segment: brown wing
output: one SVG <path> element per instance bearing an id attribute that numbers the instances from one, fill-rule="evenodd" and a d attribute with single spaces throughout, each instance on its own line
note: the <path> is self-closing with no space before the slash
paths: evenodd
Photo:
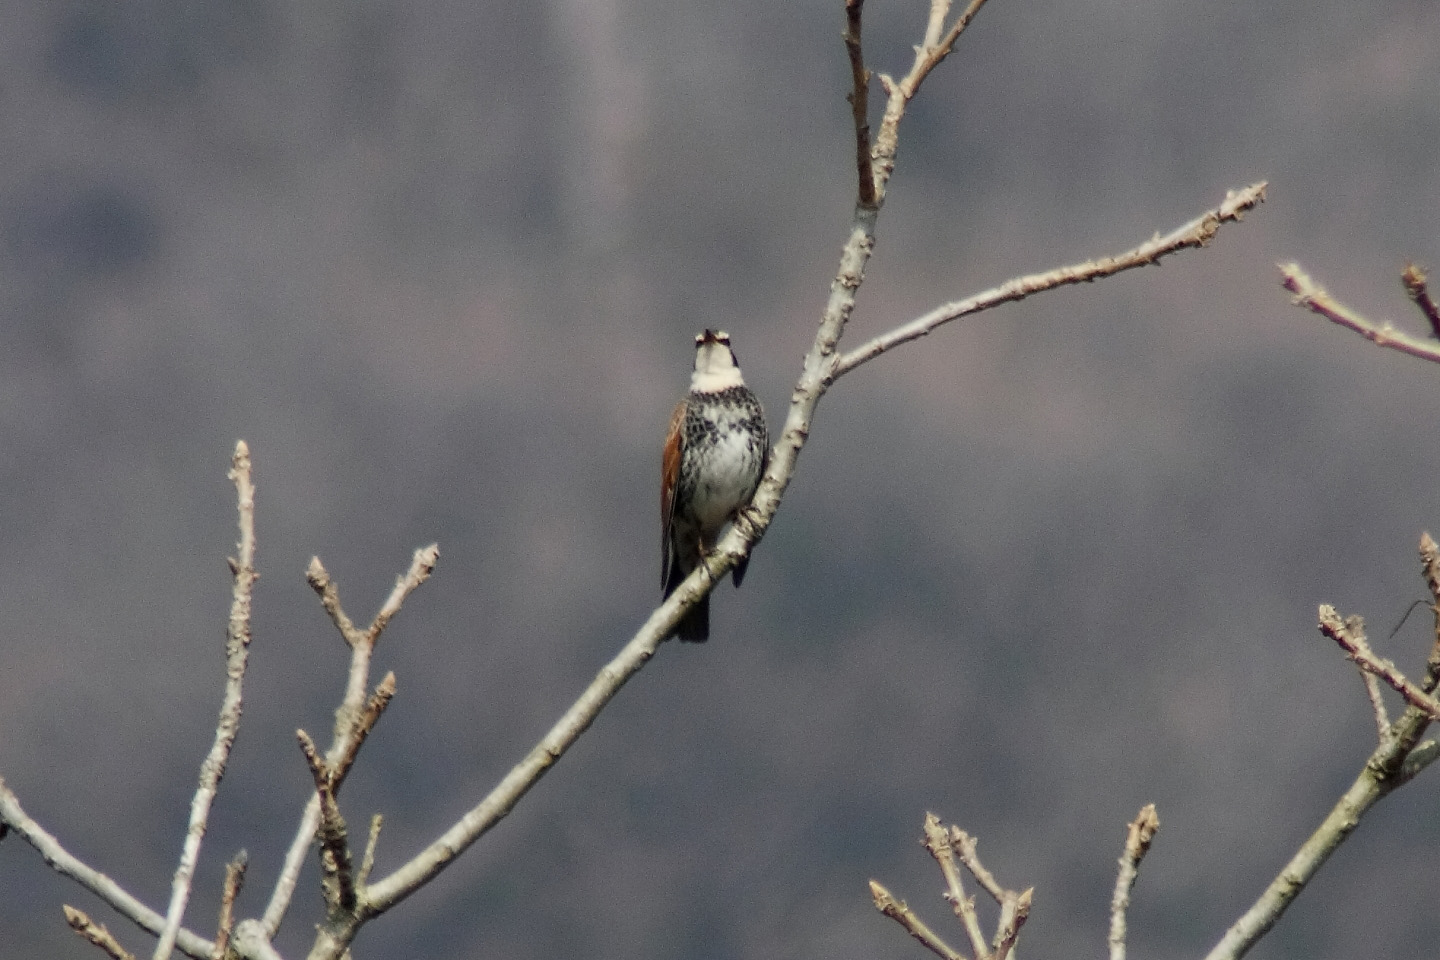
<path id="1" fill-rule="evenodd" d="M 662 589 L 666 584 L 671 558 L 670 530 L 673 518 L 675 493 L 680 471 L 683 430 L 688 398 L 683 398 L 674 409 L 669 425 L 662 458 L 661 495 L 662 545 Z"/>

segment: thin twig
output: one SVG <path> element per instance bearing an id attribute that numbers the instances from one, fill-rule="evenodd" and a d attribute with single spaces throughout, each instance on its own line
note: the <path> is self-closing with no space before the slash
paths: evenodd
<path id="1" fill-rule="evenodd" d="M 237 490 L 239 538 L 237 546 L 238 556 L 230 561 L 233 576 L 232 603 L 227 626 L 226 647 L 226 683 L 213 744 L 202 765 L 181 857 L 172 882 L 172 893 L 165 924 L 153 954 L 154 960 L 169 960 L 188 901 L 201 844 L 206 831 L 209 812 L 228 761 L 228 757 L 238 732 L 243 702 L 242 689 L 251 638 L 251 616 L 253 587 L 257 577 L 255 566 L 254 488 L 251 477 L 251 460 L 247 444 L 242 440 L 236 444 L 229 476 Z"/>
<path id="2" fill-rule="evenodd" d="M 306 573 L 307 582 L 319 596 L 323 607 L 347 644 L 353 648 L 363 642 L 365 632 L 357 628 L 343 609 L 339 598 L 337 585 L 316 555 L 311 561 Z"/>
<path id="3" fill-rule="evenodd" d="M 432 544 L 426 547 L 417 549 L 413 555 L 411 564 L 406 573 L 398 577 L 395 585 L 381 608 L 377 613 L 367 631 L 367 636 L 373 641 L 377 639 L 394 616 L 398 613 L 407 597 L 427 581 L 434 571 L 439 556 L 438 545 Z"/>
<path id="4" fill-rule="evenodd" d="M 837 379 L 860 365 L 901 344 L 927 335 L 945 323 L 1007 303 L 1022 300 L 1034 294 L 1068 285 L 1089 282 L 1127 270 L 1156 264 L 1164 257 L 1184 249 L 1206 246 L 1226 222 L 1237 222 L 1264 199 L 1266 184 L 1262 182 L 1240 190 L 1230 191 L 1219 206 L 1163 236 L 1157 236 L 1121 254 L 1020 277 L 965 299 L 942 305 L 915 319 L 876 337 L 834 361 L 831 377 Z"/>
<path id="5" fill-rule="evenodd" d="M 357 873 L 356 880 L 357 886 L 363 887 L 367 884 L 373 867 L 375 854 L 378 844 L 378 838 L 383 825 L 383 815 L 377 813 L 372 816 L 370 828 L 360 867 Z"/>
<path id="6" fill-rule="evenodd" d="M 351 650 L 351 660 L 344 694 L 337 710 L 332 743 L 326 754 L 327 764 L 338 764 L 349 752 L 351 762 L 350 740 L 362 731 L 369 707 L 381 693 L 380 688 L 367 700 L 369 669 L 374 647 L 383 629 L 398 611 L 406 598 L 432 575 L 439 558 L 438 545 L 432 544 L 415 551 L 409 569 L 397 579 L 397 583 L 373 622 L 363 631 L 356 628 L 341 606 L 337 588 L 318 557 L 313 558 L 307 570 L 307 580 L 320 597 L 322 604 Z M 307 853 L 315 838 L 320 819 L 319 796 L 313 792 L 308 799 L 262 920 L 265 937 L 273 938 L 288 910 Z"/>
<path id="7" fill-rule="evenodd" d="M 1372 708 L 1373 715 L 1377 730 L 1378 741 L 1382 742 L 1390 734 L 1390 723 L 1386 706 L 1384 702 L 1379 681 L 1373 673 L 1362 669 L 1359 672 Z"/>
<path id="8" fill-rule="evenodd" d="M 864 65 L 862 45 L 862 22 L 863 0 L 846 0 L 847 27 L 843 36 L 851 68 L 853 88 L 847 96 L 852 108 L 852 116 L 856 141 L 856 162 L 858 178 L 857 203 L 868 208 L 876 206 L 875 185 L 871 156 L 870 131 L 868 117 L 868 91 L 871 75 Z"/>
<path id="9" fill-rule="evenodd" d="M 114 880 L 77 859 L 24 811 L 17 797 L 0 777 L 0 820 L 40 854 L 47 864 L 62 875 L 67 876 L 95 894 L 120 913 L 150 933 L 158 935 L 166 923 L 164 916 L 146 906 L 118 885 Z M 178 948 L 195 960 L 209 960 L 213 951 L 213 943 L 181 927 L 176 941 Z"/>
<path id="10" fill-rule="evenodd" d="M 938 864 L 945 879 L 947 887 L 945 897 L 951 904 L 957 918 L 961 921 L 976 957 L 988 960 L 990 951 L 975 910 L 973 899 L 965 894 L 961 875 L 950 833 L 933 813 L 927 813 L 924 822 L 924 845 Z"/>
<path id="11" fill-rule="evenodd" d="M 981 862 L 978 855 L 978 840 L 957 826 L 952 825 L 950 829 L 952 843 L 960 859 L 977 881 L 998 903 L 1002 903 L 1007 893 L 1005 889 Z"/>
<path id="12" fill-rule="evenodd" d="M 910 910 L 904 902 L 897 899 L 879 883 L 872 879 L 869 884 L 872 897 L 876 907 L 884 914 L 902 925 L 912 937 L 945 960 L 965 960 L 964 955 L 953 949 Z"/>
<path id="13" fill-rule="evenodd" d="M 1319 626 L 1323 634 L 1341 646 L 1348 658 L 1362 670 L 1379 678 L 1398 692 L 1414 707 L 1422 711 L 1432 720 L 1440 720 L 1440 702 L 1404 676 L 1390 659 L 1378 657 L 1370 648 L 1363 629 L 1363 621 L 1355 617 L 1343 621 L 1332 606 L 1322 604 L 1319 609 Z"/>
<path id="14" fill-rule="evenodd" d="M 320 815 L 319 834 L 323 880 L 332 911 L 339 909 L 348 913 L 355 909 L 356 896 L 351 855 L 348 846 L 348 828 L 339 811 L 335 793 L 335 781 L 325 761 L 309 736 L 302 730 L 296 730 L 297 738 L 312 773 L 319 803 Z"/>
<path id="15" fill-rule="evenodd" d="M 949 0 L 932 0 L 925 40 L 915 48 L 915 58 L 908 73 L 898 82 L 888 74 L 880 74 L 880 83 L 888 96 L 879 131 L 875 138 L 872 154 L 875 173 L 876 204 L 883 203 L 884 193 L 895 166 L 898 152 L 898 129 L 909 103 L 918 93 L 926 77 L 952 50 L 955 42 L 974 17 L 986 0 L 973 0 L 944 37 L 938 35 L 949 9 Z"/>
<path id="16" fill-rule="evenodd" d="M 1389 731 L 1363 765 L 1356 778 L 1321 823 L 1246 912 L 1228 930 L 1204 960 L 1239 960 L 1279 919 L 1329 857 L 1352 832 L 1372 806 L 1440 757 L 1440 749 L 1433 741 L 1419 742 L 1432 720 L 1433 713 L 1416 705 L 1405 690 L 1400 690 L 1410 704 L 1390 726 Z M 1360 619 L 1342 620 L 1331 606 L 1320 607 L 1320 629 L 1347 650 L 1368 649 Z M 1426 534 L 1421 541 L 1422 561 L 1427 582 L 1433 583 L 1436 572 L 1435 542 Z M 1433 690 L 1435 679 L 1434 670 L 1427 670 L 1425 683 Z M 1414 690 L 1429 700 L 1427 689 Z M 1433 650 L 1429 662 L 1433 664 L 1437 655 Z"/>
<path id="17" fill-rule="evenodd" d="M 994 944 L 993 960 L 1005 960 L 1012 955 L 1021 929 L 1028 918 L 1033 900 L 1033 886 L 1016 895 L 1007 892 L 1001 906 L 1001 913 L 997 933 Z"/>
<path id="18" fill-rule="evenodd" d="M 335 787 L 337 791 L 351 768 L 357 755 L 375 724 L 393 697 L 396 689 L 396 677 L 392 670 L 385 677 L 370 696 L 358 717 L 353 734 L 344 743 L 344 748 L 331 766 Z"/>
<path id="19" fill-rule="evenodd" d="M 1296 262 L 1279 264 L 1283 287 L 1296 295 L 1292 302 L 1337 324 L 1350 329 L 1376 344 L 1434 362 L 1440 362 L 1440 343 L 1414 336 L 1396 328 L 1388 322 L 1377 324 L 1335 299 L 1309 276 Z"/>
<path id="20" fill-rule="evenodd" d="M 1402 284 L 1407 294 L 1428 321 L 1434 336 L 1440 340 L 1440 308 L 1428 292 L 1428 279 L 1424 271 L 1417 265 L 1412 263 L 1407 265 L 1402 272 Z"/>
<path id="21" fill-rule="evenodd" d="M 1154 836 L 1159 827 L 1159 821 L 1154 804 L 1147 804 L 1129 825 L 1124 849 L 1118 861 L 1119 867 L 1111 905 L 1111 920 L 1109 936 L 1109 950 L 1110 960 L 1125 960 L 1127 932 L 1126 915 L 1130 900 L 1130 892 L 1136 880 L 1139 864 L 1148 851 Z"/>
<path id="22" fill-rule="evenodd" d="M 124 949 L 103 924 L 97 924 L 81 910 L 67 905 L 63 905 L 63 912 L 70 927 L 84 939 L 101 948 L 114 960 L 135 960 L 134 955 Z"/>
<path id="23" fill-rule="evenodd" d="M 234 903 L 243 884 L 249 856 L 243 848 L 227 866 L 219 912 L 213 960 L 223 960 L 233 931 L 234 923 Z"/>
<path id="24" fill-rule="evenodd" d="M 1440 681 L 1440 547 L 1428 532 L 1422 532 L 1419 548 L 1422 564 L 1422 575 L 1431 594 L 1432 599 L 1433 631 L 1434 639 L 1426 664 L 1426 671 L 1420 687 L 1428 692 L 1433 692 Z"/>

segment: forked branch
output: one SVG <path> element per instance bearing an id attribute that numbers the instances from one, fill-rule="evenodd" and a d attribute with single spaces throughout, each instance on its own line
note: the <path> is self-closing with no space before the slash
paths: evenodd
<path id="1" fill-rule="evenodd" d="M 1440 362 L 1440 341 L 1416 336 L 1399 329 L 1387 322 L 1377 323 L 1336 299 L 1306 273 L 1297 263 L 1289 262 L 1278 265 L 1282 275 L 1282 286 L 1294 294 L 1294 303 L 1336 324 L 1352 330 L 1373 343 L 1433 362 Z M 1416 266 L 1410 265 L 1402 274 L 1402 282 L 1408 295 L 1426 318 L 1436 336 L 1440 337 L 1439 313 L 1428 292 L 1426 276 Z"/>
<path id="2" fill-rule="evenodd" d="M 976 960 L 1006 960 L 1011 955 L 1030 910 L 1033 890 L 1009 891 L 1000 886 L 991 873 L 980 864 L 975 841 L 958 827 L 947 827 L 932 813 L 926 813 L 922 844 L 937 862 L 945 882 L 944 898 L 949 902 L 967 937 Z M 951 947 L 903 901 L 898 899 L 873 878 L 869 883 L 872 900 L 879 911 L 899 923 L 908 933 L 938 956 L 950 960 L 968 960 L 965 955 Z M 999 906 L 995 935 L 988 943 L 980 925 L 973 898 L 966 895 L 957 861 L 964 865 Z"/>
<path id="3" fill-rule="evenodd" d="M 1342 619 L 1329 605 L 1320 607 L 1320 631 L 1338 643 L 1361 669 L 1393 685 L 1410 703 L 1397 720 L 1379 728 L 1379 741 L 1355 779 L 1321 823 L 1249 909 L 1230 927 L 1205 960 L 1237 960 L 1271 929 L 1320 868 L 1378 801 L 1409 781 L 1440 756 L 1440 747 L 1433 741 L 1420 742 L 1435 713 L 1430 709 L 1440 674 L 1440 559 L 1435 542 L 1425 533 L 1420 544 L 1422 574 L 1431 591 L 1436 635 L 1422 680 L 1414 684 L 1370 650 L 1360 618 Z"/>

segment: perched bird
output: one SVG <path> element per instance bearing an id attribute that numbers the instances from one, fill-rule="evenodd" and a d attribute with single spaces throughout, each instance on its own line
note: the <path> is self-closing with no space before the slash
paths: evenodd
<path id="1" fill-rule="evenodd" d="M 745 384 L 726 333 L 706 330 L 696 337 L 696 352 L 689 393 L 675 406 L 663 453 L 661 499 L 662 539 L 662 585 L 667 598 L 717 544 L 723 529 L 752 498 L 763 474 L 769 451 L 765 417 L 759 401 Z M 676 630 L 681 641 L 704 642 L 709 634 L 709 599 L 708 594 L 681 622 Z M 746 571 L 747 559 L 733 567 L 732 581 L 738 588 Z"/>

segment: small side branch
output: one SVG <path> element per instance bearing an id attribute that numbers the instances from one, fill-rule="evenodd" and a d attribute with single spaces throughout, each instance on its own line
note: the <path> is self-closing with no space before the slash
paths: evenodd
<path id="1" fill-rule="evenodd" d="M 120 913 L 148 932 L 158 935 L 165 924 L 165 918 L 132 896 L 108 876 L 82 862 L 63 847 L 55 837 L 46 831 L 26 813 L 16 796 L 0 777 L 0 823 L 5 824 L 40 854 L 45 861 L 61 875 L 69 877 L 93 893 Z M 177 936 L 177 947 L 194 960 L 209 960 L 213 952 L 214 944 L 182 927 Z"/>
<path id="2" fill-rule="evenodd" d="M 154 960 L 169 960 L 189 898 L 200 847 L 207 828 L 208 815 L 238 732 L 242 708 L 242 689 L 251 638 L 251 618 L 253 587 L 258 577 L 255 568 L 254 488 L 251 475 L 251 459 L 247 444 L 242 440 L 236 444 L 229 476 L 237 490 L 239 538 L 236 557 L 229 560 L 233 576 L 232 604 L 227 627 L 226 649 L 227 679 L 213 744 L 201 767 L 198 786 L 192 802 L 190 819 L 180 861 L 172 882 L 172 894 L 166 921 L 153 955 Z"/>
<path id="3" fill-rule="evenodd" d="M 1434 337 L 1440 340 L 1440 308 L 1428 292 L 1428 278 L 1420 267 L 1412 263 L 1407 265 L 1402 274 L 1402 284 L 1407 294 L 1424 316 L 1430 325 Z"/>
<path id="4" fill-rule="evenodd" d="M 297 730 L 296 735 L 313 776 L 319 804 L 320 820 L 319 832 L 323 881 L 332 912 L 352 913 L 356 903 L 356 893 L 351 855 L 348 846 L 347 826 L 339 811 L 335 793 L 336 784 L 333 775 L 311 739 L 303 730 Z"/>
<path id="5" fill-rule="evenodd" d="M 1337 643 L 1346 653 L 1347 657 L 1362 670 L 1378 678 L 1401 694 L 1405 700 L 1432 720 L 1440 720 L 1440 702 L 1404 676 L 1391 660 L 1377 656 L 1370 647 L 1364 632 L 1363 622 L 1358 616 L 1342 620 L 1333 606 L 1322 604 L 1319 609 L 1319 628 L 1324 635 Z"/>
<path id="6" fill-rule="evenodd" d="M 945 323 L 1007 303 L 1022 300 L 1034 294 L 1069 285 L 1089 282 L 1127 270 L 1156 264 L 1164 257 L 1184 249 L 1203 247 L 1211 241 L 1225 223 L 1241 221 L 1246 213 L 1263 201 L 1267 184 L 1261 182 L 1239 190 L 1229 191 L 1220 205 L 1168 234 L 1156 237 L 1120 254 L 1013 279 L 997 287 L 965 299 L 937 307 L 928 313 L 875 338 L 840 357 L 834 364 L 832 379 L 837 379 L 862 364 L 899 345 L 927 335 Z"/>
<path id="7" fill-rule="evenodd" d="M 873 902 L 879 911 L 899 923 L 914 938 L 944 960 L 965 960 L 965 956 L 949 946 L 917 916 L 904 902 L 897 899 L 881 884 L 872 879 L 869 884 Z"/>
<path id="8" fill-rule="evenodd" d="M 873 148 L 874 178 L 877 202 L 883 201 L 884 192 L 896 163 L 899 142 L 898 131 L 909 103 L 918 93 L 924 81 L 935 67 L 948 56 L 961 33 L 967 28 L 986 0 L 971 0 L 966 9 L 947 30 L 945 24 L 952 0 L 932 0 L 924 40 L 915 49 L 915 58 L 908 73 L 899 82 L 887 74 L 880 74 L 881 85 L 887 94 L 886 106 Z"/>
<path id="9" fill-rule="evenodd" d="M 1377 345 L 1398 351 L 1433 362 L 1440 362 L 1440 343 L 1411 335 L 1387 323 L 1376 323 L 1335 299 L 1309 276 L 1296 262 L 1279 264 L 1283 287 L 1294 294 L 1293 303 L 1337 324 L 1349 328 Z"/>
<path id="10" fill-rule="evenodd" d="M 950 903 L 970 942 L 977 960 L 1007 960 L 1012 954 L 1021 928 L 1028 917 L 1034 889 L 1017 892 L 1004 889 L 979 861 L 976 841 L 957 826 L 946 827 L 933 813 L 927 813 L 924 823 L 923 844 L 937 862 L 945 881 L 945 899 Z M 879 883 L 872 879 L 870 885 L 872 899 L 879 910 L 899 923 L 915 938 L 941 957 L 962 958 L 914 914 L 906 904 L 893 896 Z M 994 937 L 988 944 L 980 926 L 973 899 L 965 894 L 957 859 L 998 903 L 1000 910 Z"/>
<path id="11" fill-rule="evenodd" d="M 1130 894 L 1137 876 L 1139 864 L 1148 851 L 1159 826 L 1159 820 L 1154 804 L 1147 804 L 1129 825 L 1124 849 L 1118 862 L 1119 866 L 1115 888 L 1112 898 L 1109 943 L 1110 960 L 1125 960 L 1127 933 L 1126 914 L 1129 906 Z"/>
<path id="12" fill-rule="evenodd" d="M 985 890 L 998 902 L 1003 902 L 1007 892 L 980 860 L 978 853 L 978 840 L 959 827 L 952 824 L 950 830 L 952 843 L 961 861 Z"/>
<path id="13" fill-rule="evenodd" d="M 335 787 L 338 790 L 353 764 L 358 752 L 381 715 L 393 697 L 396 689 L 396 679 L 393 671 L 388 673 L 368 699 L 364 707 L 358 716 L 353 733 L 344 743 L 344 748 L 331 765 Z"/>
<path id="14" fill-rule="evenodd" d="M 377 813 L 373 815 L 365 849 L 357 876 L 358 885 L 363 886 L 369 882 L 369 878 L 372 871 L 380 832 L 383 825 L 383 815 Z"/>
<path id="15" fill-rule="evenodd" d="M 227 866 L 217 924 L 217 936 L 212 960 L 223 960 L 234 930 L 234 905 L 243 883 L 249 857 L 243 848 Z"/>
<path id="16" fill-rule="evenodd" d="M 398 613 L 407 597 L 430 578 L 438 562 L 439 554 L 437 543 L 415 550 L 410 567 L 399 577 L 391 592 L 372 621 L 366 633 L 372 643 L 378 638 L 393 617 Z"/>
<path id="17" fill-rule="evenodd" d="M 937 862 L 947 885 L 945 897 L 951 904 L 966 933 L 976 957 L 985 960 L 990 956 L 990 951 L 975 910 L 974 899 L 965 895 L 961 875 L 950 833 L 933 813 L 927 813 L 924 824 L 924 845 Z"/>
<path id="18" fill-rule="evenodd" d="M 852 90 L 846 97 L 851 105 L 856 144 L 856 161 L 858 177 L 857 203 L 860 207 L 870 209 L 876 206 L 875 182 L 871 156 L 870 131 L 868 116 L 869 107 L 868 92 L 871 75 L 864 65 L 862 42 L 862 13 L 864 0 L 846 0 L 847 27 L 843 36 L 852 72 Z"/>
<path id="19" fill-rule="evenodd" d="M 1341 619 L 1332 606 L 1321 606 L 1318 621 L 1322 632 L 1340 645 L 1357 665 L 1390 684 L 1406 698 L 1408 706 L 1382 736 L 1355 779 L 1321 823 L 1246 912 L 1229 929 L 1207 956 L 1205 960 L 1237 960 L 1271 929 L 1321 867 L 1378 801 L 1413 778 L 1440 757 L 1440 745 L 1420 739 L 1436 715 L 1433 693 L 1437 679 L 1435 664 L 1440 660 L 1440 638 L 1429 655 L 1424 682 L 1417 686 L 1402 676 L 1389 661 L 1378 658 L 1370 651 L 1360 617 Z M 1440 560 L 1434 540 L 1425 533 L 1420 546 L 1423 574 L 1437 600 L 1436 615 L 1440 622 Z"/>
<path id="20" fill-rule="evenodd" d="M 1390 735 L 1391 729 L 1388 713 L 1382 694 L 1380 683 L 1375 674 L 1361 669 L 1360 674 L 1370 703 L 1377 730 L 1377 741 L 1382 742 Z"/>
<path id="21" fill-rule="evenodd" d="M 337 586 L 317 556 L 312 559 L 305 576 L 352 653 L 344 692 L 336 716 L 332 742 L 324 757 L 328 765 L 339 772 L 338 784 L 353 763 L 355 755 L 394 692 L 394 675 L 388 675 L 375 691 L 367 696 L 371 660 L 377 640 L 411 593 L 431 576 L 439 560 L 438 544 L 416 549 L 408 569 L 400 577 L 371 624 L 363 630 L 356 627 L 342 608 Z M 304 861 L 321 820 L 319 795 L 310 795 L 260 925 L 266 939 L 274 938 L 288 910 Z"/>
<path id="22" fill-rule="evenodd" d="M 1427 692 L 1433 692 L 1440 681 L 1440 547 L 1428 532 L 1422 532 L 1419 548 L 1422 564 L 1422 575 L 1431 594 L 1432 601 L 1431 608 L 1434 624 L 1434 639 L 1426 664 L 1425 676 L 1421 686 Z"/>
<path id="23" fill-rule="evenodd" d="M 83 912 L 68 905 L 64 905 L 63 909 L 68 925 L 82 938 L 99 947 L 115 960 L 135 960 L 134 955 L 124 949 L 104 925 L 96 923 Z"/>

